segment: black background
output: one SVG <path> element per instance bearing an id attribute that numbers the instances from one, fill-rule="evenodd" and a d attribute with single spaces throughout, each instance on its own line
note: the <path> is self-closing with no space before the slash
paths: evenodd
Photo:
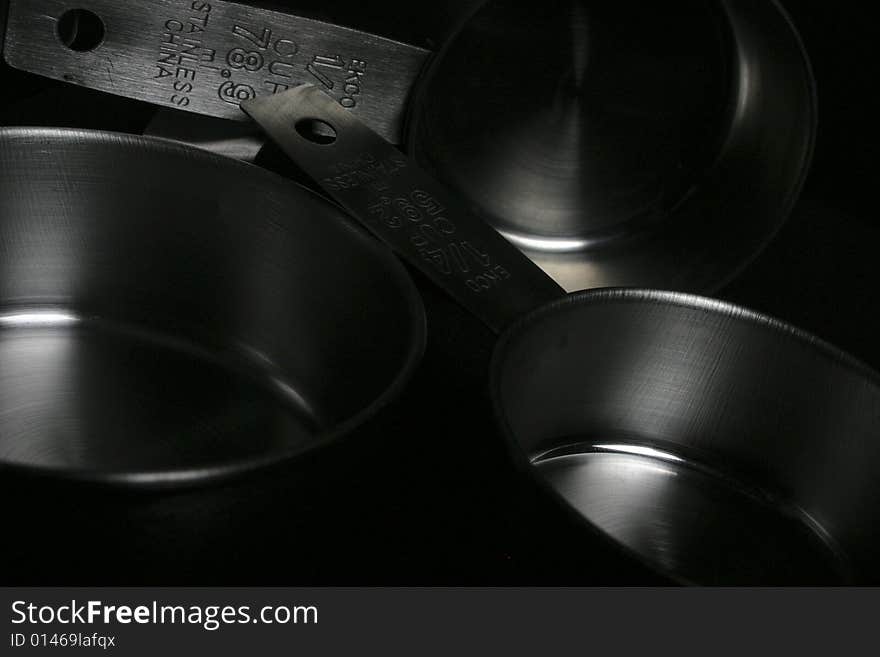
<path id="1" fill-rule="evenodd" d="M 493 431 L 484 378 L 494 336 L 415 275 L 427 306 L 430 337 L 424 363 L 403 398 L 355 436 L 294 466 L 286 466 L 213 489 L 161 494 L 66 486 L 5 475 L 0 478 L 2 583 L 39 584 L 461 584 L 545 583 L 558 584 L 651 582 L 648 572 L 617 555 L 549 501 L 512 464 L 502 439 Z M 806 43 L 818 79 L 820 126 L 812 172 L 789 222 L 755 263 L 717 296 L 775 315 L 821 336 L 880 370 L 880 325 L 877 253 L 880 231 L 876 213 L 878 136 L 876 25 L 868 16 L 868 2 L 790 2 L 785 3 Z M 0 125 L 61 125 L 140 132 L 154 111 L 149 105 L 53 83 L 3 67 L 0 71 Z M 440 42 L 468 1 L 429 3 L 296 0 L 285 4 L 301 12 L 430 47 Z M 457 390 L 455 396 L 438 393 L 438 380 Z"/>

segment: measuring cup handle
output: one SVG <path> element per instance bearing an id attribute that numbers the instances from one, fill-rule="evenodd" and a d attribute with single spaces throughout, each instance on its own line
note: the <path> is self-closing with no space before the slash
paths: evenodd
<path id="1" fill-rule="evenodd" d="M 13 68 L 129 98 L 202 115 L 242 121 L 247 119 L 238 108 L 243 99 L 271 94 L 307 81 L 322 85 L 340 103 L 390 140 L 400 141 L 405 102 L 430 53 L 422 48 L 330 23 L 223 0 L 202 1 L 108 0 L 1 0 L 0 39 L 4 59 Z"/>
<path id="2" fill-rule="evenodd" d="M 521 315 L 535 307 L 565 294 L 561 287 L 489 225 L 472 213 L 408 158 L 313 85 L 303 85 L 279 94 L 258 98 L 242 104 L 242 109 L 264 129 L 268 136 L 333 198 L 407 261 L 422 272 L 497 332 Z"/>

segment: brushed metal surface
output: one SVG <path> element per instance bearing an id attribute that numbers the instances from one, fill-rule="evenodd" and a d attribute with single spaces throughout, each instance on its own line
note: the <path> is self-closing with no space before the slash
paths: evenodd
<path id="1" fill-rule="evenodd" d="M 242 108 L 293 161 L 361 223 L 497 332 L 527 311 L 565 292 L 492 228 L 470 214 L 454 196 L 419 169 L 417 165 L 362 122 L 339 107 L 327 94 L 312 85 L 302 85 L 281 93 L 244 102 Z"/>
<path id="2" fill-rule="evenodd" d="M 497 0 L 484 4 L 438 52 L 413 95 L 407 142 L 415 160 L 520 248 L 568 291 L 607 286 L 638 286 L 706 292 L 719 288 L 760 250 L 786 218 L 808 169 L 815 130 L 816 110 L 811 69 L 797 33 L 780 6 L 772 0 L 675 0 L 671 2 L 555 0 L 538 3 Z"/>
<path id="3" fill-rule="evenodd" d="M 67 477 L 155 485 L 197 481 L 289 458 L 333 440 L 372 414 L 402 387 L 420 357 L 424 340 L 424 315 L 416 290 L 398 261 L 369 235 L 347 221 L 343 213 L 305 189 L 255 167 L 163 141 L 106 133 L 49 129 L 1 129 L 0 142 L 0 466 Z"/>
<path id="4" fill-rule="evenodd" d="M 363 120 L 395 142 L 404 101 L 414 85 L 407 120 L 407 149 L 424 168 L 512 241 L 567 291 L 609 286 L 649 286 L 697 292 L 711 292 L 738 273 L 771 238 L 790 212 L 810 163 L 816 118 L 813 77 L 806 54 L 791 22 L 775 0 L 677 0 L 673 2 L 557 0 L 530 5 L 512 0 L 492 0 L 467 18 L 419 77 L 426 53 L 390 42 L 378 60 L 382 75 L 364 82 Z M 189 103 L 184 109 L 216 114 L 217 89 L 235 89 L 241 69 L 228 79 L 209 74 L 211 93 L 198 84 L 190 99 L 167 94 L 167 83 L 190 83 L 166 76 L 144 84 L 136 80 L 158 74 L 164 22 L 201 29 L 203 25 L 156 10 L 184 0 L 142 0 L 130 6 L 99 0 L 79 4 L 118 16 L 117 43 L 79 54 L 63 46 L 52 30 L 66 0 L 14 1 L 12 11 L 23 18 L 9 26 L 8 58 L 13 65 L 98 88 L 117 86 L 115 92 L 162 104 Z M 248 37 L 233 36 L 226 25 L 219 45 L 200 35 L 198 52 L 218 60 L 235 51 L 246 69 Z M 337 60 L 333 50 L 311 52 L 300 62 L 325 76 Z M 212 36 L 221 16 L 263 16 L 259 11 L 215 2 L 209 30 Z M 194 143 L 250 156 L 259 143 L 225 145 L 212 136 L 195 135 Z M 149 13 L 154 34 L 148 38 L 125 21 L 129 11 Z M 372 37 L 321 23 L 329 45 L 339 35 L 373 44 Z M 366 109 L 390 107 L 395 117 L 391 130 Z M 137 75 L 118 76 L 116 57 Z M 265 32 L 238 22 L 255 38 Z M 344 51 L 341 60 L 364 57 Z M 37 11 L 41 3 L 51 3 L 51 11 Z M 288 15 L 282 21 L 311 23 Z M 322 85 L 312 73 L 301 78 Z M 276 30 L 269 38 L 289 38 Z"/>
<path id="5" fill-rule="evenodd" d="M 144 135 L 167 139 L 214 153 L 246 162 L 253 163 L 265 144 L 265 138 L 258 127 L 249 122 L 241 122 L 197 115 L 168 108 L 159 108 L 143 132 Z"/>
<path id="6" fill-rule="evenodd" d="M 443 254 L 462 236 L 481 240 L 490 228 L 449 200 L 442 187 L 315 87 L 306 86 L 246 103 L 244 108 L 290 156 L 334 198 L 492 328 L 504 328 L 531 304 L 542 305 L 506 330 L 493 357 L 490 390 L 501 426 L 535 474 L 596 532 L 675 581 L 711 584 L 806 584 L 880 581 L 880 572 L 874 558 L 880 536 L 872 521 L 880 505 L 880 377 L 838 350 L 790 326 L 735 306 L 685 294 L 636 290 L 605 290 L 564 295 L 539 268 L 519 265 L 485 294 L 468 297 L 460 284 L 470 276 L 456 271 L 437 276 L 437 253 L 419 251 L 425 236 L 436 232 L 412 190 L 424 190 L 454 229 L 435 244 Z M 485 250 L 490 262 L 506 262 L 517 247 L 501 238 Z"/>
<path id="7" fill-rule="evenodd" d="M 10 0 L 4 57 L 11 66 L 44 76 L 160 105 L 220 118 L 244 120 L 238 106 L 242 99 L 282 90 L 307 80 L 323 86 L 339 103 L 351 109 L 389 139 L 398 140 L 406 97 L 429 52 L 423 49 L 362 32 L 293 15 L 217 0 L 144 0 L 133 2 L 106 0 Z M 93 49 L 79 52 L 67 47 L 58 34 L 59 20 L 70 10 L 89 10 L 101 19 L 105 30 L 103 41 Z"/>
<path id="8" fill-rule="evenodd" d="M 755 256 L 778 230 L 797 198 L 810 163 L 816 122 L 815 90 L 810 66 L 797 33 L 778 4 L 765 0 L 726 0 L 717 4 L 678 0 L 671 6 L 632 0 L 616 3 L 557 0 L 538 6 L 495 0 L 473 14 L 437 55 L 414 93 L 407 143 L 414 160 L 463 202 L 456 205 L 495 227 L 567 291 L 616 286 L 646 286 L 703 292 L 717 289 Z"/>
<path id="9" fill-rule="evenodd" d="M 876 557 L 880 535 L 875 519 L 880 501 L 880 376 L 839 350 L 791 326 L 730 304 L 682 294 L 636 290 L 602 290 L 577 294 L 541 309 L 513 327 L 496 347 L 489 386 L 502 428 L 537 476 L 590 527 L 676 580 L 710 584 L 877 583 L 880 578 Z"/>

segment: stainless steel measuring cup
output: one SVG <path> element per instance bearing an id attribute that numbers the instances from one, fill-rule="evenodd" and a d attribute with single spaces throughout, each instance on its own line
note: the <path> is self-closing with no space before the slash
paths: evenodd
<path id="1" fill-rule="evenodd" d="M 702 292 L 715 290 L 750 260 L 774 234 L 795 201 L 810 160 L 816 116 L 813 78 L 802 45 L 786 14 L 774 0 L 577 1 L 555 0 L 538 4 L 493 0 L 474 11 L 436 53 L 330 24 L 218 0 L 144 0 L 122 4 L 111 0 L 11 0 L 4 56 L 12 66 L 69 82 L 214 117 L 242 118 L 239 102 L 307 81 L 318 85 L 384 136 L 405 143 L 410 154 L 568 291 L 611 285 L 642 285 Z"/>
<path id="2" fill-rule="evenodd" d="M 433 179 L 315 87 L 305 86 L 245 104 L 245 109 L 301 168 L 366 226 L 496 331 L 503 332 L 494 354 L 490 388 L 498 419 L 518 459 L 594 532 L 674 580 L 701 583 L 765 583 L 874 582 L 880 575 L 873 557 L 880 540 L 873 518 L 880 505 L 880 376 L 828 344 L 793 327 L 743 308 L 701 297 L 637 289 L 607 289 L 568 294 Z"/>
<path id="3" fill-rule="evenodd" d="M 336 208 L 308 190 L 251 165 L 159 140 L 98 132 L 51 129 L 0 129 L 0 466 L 16 471 L 135 485 L 173 485 L 206 480 L 293 458 L 334 441 L 372 416 L 400 391 L 420 358 L 424 343 L 424 312 L 414 286 L 396 259 Z"/>

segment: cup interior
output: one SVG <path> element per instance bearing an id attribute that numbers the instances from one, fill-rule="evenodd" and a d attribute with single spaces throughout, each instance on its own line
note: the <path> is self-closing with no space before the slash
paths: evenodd
<path id="1" fill-rule="evenodd" d="M 351 223 L 339 209 L 301 187 L 255 167 L 159 140 L 94 132 L 40 129 L 0 129 L 0 460 L 5 465 L 65 475 L 144 482 L 162 482 L 205 477 L 291 456 L 323 443 L 366 418 L 395 394 L 417 362 L 424 344 L 424 313 L 414 285 L 392 254 Z"/>
<path id="2" fill-rule="evenodd" d="M 492 393 L 499 420 L 518 453 L 524 456 L 533 472 L 590 526 L 676 580 L 712 584 L 791 584 L 877 581 L 878 573 L 874 557 L 880 536 L 872 519 L 880 500 L 880 377 L 829 344 L 775 320 L 722 302 L 675 293 L 628 290 L 605 290 L 578 294 L 537 311 L 510 330 L 499 344 L 492 368 Z"/>

